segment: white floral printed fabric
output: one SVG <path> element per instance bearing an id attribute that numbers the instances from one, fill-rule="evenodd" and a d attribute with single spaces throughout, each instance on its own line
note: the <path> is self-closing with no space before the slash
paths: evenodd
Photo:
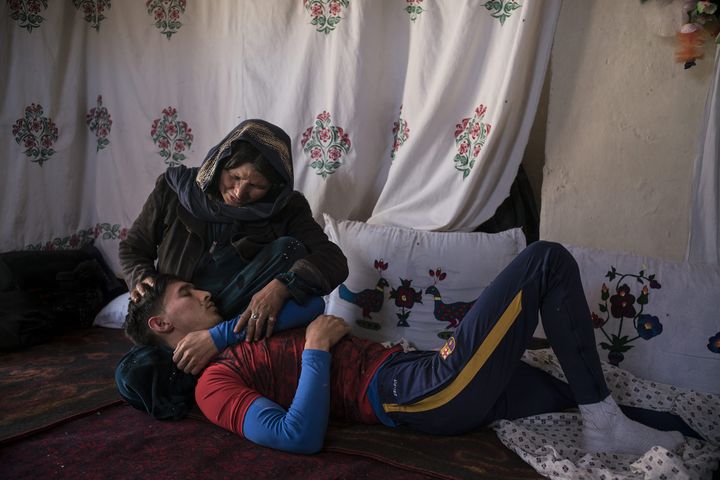
<path id="1" fill-rule="evenodd" d="M 686 437 L 686 442 L 675 454 L 657 445 L 640 457 L 630 455 L 587 453 L 578 448 L 581 443 L 581 417 L 579 413 L 549 413 L 511 421 L 501 420 L 492 425 L 501 441 L 541 474 L 550 478 L 579 480 L 592 479 L 614 480 L 639 479 L 696 479 L 711 478 L 720 461 L 720 399 L 719 395 L 707 394 L 640 379 L 622 369 L 603 363 L 605 378 L 614 398 L 619 404 L 676 414 L 703 437 L 705 441 Z M 566 381 L 556 357 L 550 349 L 526 351 L 523 358 L 525 362 L 549 372 L 557 378 Z"/>
<path id="2" fill-rule="evenodd" d="M 353 0 L 258 1 L 236 0 L 57 1 L 17 0 L 0 2 L 0 63 L 3 67 L 0 147 L 3 163 L 0 192 L 0 250 L 76 248 L 93 240 L 118 272 L 117 249 L 161 173 L 170 165 L 198 166 L 210 148 L 243 119 L 263 118 L 281 127 L 291 136 L 296 189 L 305 194 L 318 220 L 323 211 L 337 217 L 426 230 L 470 231 L 492 216 L 509 193 L 529 137 L 545 79 L 561 1 Z"/>

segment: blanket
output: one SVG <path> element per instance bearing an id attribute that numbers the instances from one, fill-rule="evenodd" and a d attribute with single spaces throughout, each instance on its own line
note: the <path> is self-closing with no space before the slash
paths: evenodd
<path id="1" fill-rule="evenodd" d="M 554 479 L 593 480 L 626 480 L 668 478 L 677 479 L 690 479 L 711 478 L 720 461 L 720 399 L 718 395 L 706 394 L 640 379 L 620 368 L 603 363 L 605 378 L 615 400 L 621 405 L 643 408 L 677 415 L 705 439 L 701 440 L 686 437 L 686 442 L 676 453 L 657 446 L 640 457 L 612 454 L 587 453 L 578 448 L 581 435 L 581 418 L 579 413 L 554 413 L 538 415 L 512 421 L 503 420 L 496 422 L 493 426 L 501 441 L 541 474 Z M 557 378 L 566 381 L 556 357 L 550 349 L 527 351 L 522 359 L 528 363 L 549 372 Z"/>

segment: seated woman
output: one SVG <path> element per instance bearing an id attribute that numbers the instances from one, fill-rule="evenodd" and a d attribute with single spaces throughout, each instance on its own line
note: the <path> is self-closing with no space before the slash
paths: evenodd
<path id="1" fill-rule="evenodd" d="M 281 308 L 290 297 L 302 305 L 308 297 L 328 294 L 348 276 L 347 260 L 338 247 L 330 241 L 313 218 L 308 202 L 294 187 L 290 138 L 281 128 L 262 120 L 246 120 L 233 129 L 223 140 L 210 150 L 200 168 L 172 167 L 159 177 L 155 187 L 119 248 L 120 261 L 133 301 L 137 301 L 158 274 L 172 274 L 211 293 L 225 319 L 237 316 L 236 333 L 247 328 L 244 338 L 251 341 L 271 333 Z M 196 375 L 219 351 L 208 330 L 187 337 L 175 350 L 173 358 L 181 370 Z M 152 356 L 163 355 L 155 351 Z"/>

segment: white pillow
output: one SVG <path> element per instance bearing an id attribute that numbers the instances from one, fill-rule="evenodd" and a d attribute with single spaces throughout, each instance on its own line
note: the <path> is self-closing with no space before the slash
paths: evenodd
<path id="1" fill-rule="evenodd" d="M 619 366 L 641 377 L 708 393 L 720 394 L 720 271 L 720 267 L 674 262 L 628 254 L 606 252 L 579 247 L 567 246 L 579 264 L 583 285 L 590 309 L 596 316 L 595 323 L 606 322 L 601 329 L 596 327 L 595 334 L 601 361 L 619 360 Z M 621 320 L 612 315 L 613 302 L 621 308 L 617 291 L 622 285 L 627 285 L 626 304 L 632 308 L 624 313 L 636 312 L 632 318 L 624 318 L 620 329 Z M 613 336 L 627 337 L 624 346 L 628 350 L 612 352 L 601 344 L 611 345 Z M 603 300 L 603 283 L 608 290 Z M 647 303 L 638 303 L 641 297 L 646 297 Z M 639 315 L 650 315 L 639 322 Z M 647 295 L 643 296 L 643 287 L 647 288 Z M 638 322 L 643 335 L 639 337 Z"/>
<path id="2" fill-rule="evenodd" d="M 348 259 L 350 274 L 344 283 L 331 293 L 327 301 L 327 313 L 345 318 L 352 326 L 353 334 L 381 342 L 407 340 L 420 349 L 438 349 L 452 333 L 462 317 L 458 316 L 525 246 L 525 238 L 519 228 L 495 234 L 456 232 L 431 232 L 368 224 L 354 221 L 337 221 L 325 214 L 325 233 L 340 247 Z M 454 310 L 458 315 L 449 314 L 447 304 L 459 303 Z"/>
<path id="3" fill-rule="evenodd" d="M 96 316 L 92 325 L 97 326 L 111 328 L 122 328 L 127 313 L 130 296 L 129 292 L 120 295 L 107 304 Z"/>

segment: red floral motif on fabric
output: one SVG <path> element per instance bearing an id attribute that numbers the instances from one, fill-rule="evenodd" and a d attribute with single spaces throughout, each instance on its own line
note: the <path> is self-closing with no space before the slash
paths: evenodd
<path id="1" fill-rule="evenodd" d="M 43 243 L 31 244 L 25 246 L 24 250 L 39 250 L 43 251 L 56 250 L 77 249 L 92 243 L 97 239 L 106 240 L 123 240 L 127 235 L 128 228 L 119 226 L 121 224 L 99 223 L 94 226 L 80 230 L 70 235 L 62 237 L 57 237 L 52 240 Z"/>
<path id="2" fill-rule="evenodd" d="M 162 117 L 154 120 L 151 129 L 151 136 L 154 142 L 160 149 L 159 153 L 168 165 L 173 166 L 178 165 L 187 157 L 182 153 L 191 147 L 194 137 L 191 129 L 185 121 L 179 120 L 177 111 L 174 107 L 170 106 L 162 110 Z"/>
<path id="3" fill-rule="evenodd" d="M 25 108 L 25 113 L 24 118 L 18 119 L 12 127 L 12 132 L 17 143 L 26 149 L 23 153 L 30 158 L 32 162 L 38 163 L 40 166 L 56 152 L 52 147 L 58 138 L 58 129 L 52 120 L 43 116 L 43 107 L 40 105 L 32 104 Z"/>
<path id="4" fill-rule="evenodd" d="M 181 14 L 185 14 L 186 4 L 186 0 L 146 0 L 146 6 L 148 14 L 152 16 L 155 22 L 154 24 L 157 29 L 169 39 L 178 31 L 183 24 L 180 21 Z"/>
<path id="5" fill-rule="evenodd" d="M 401 284 L 397 289 L 391 287 L 390 298 L 395 300 L 395 305 L 401 309 L 396 314 L 399 320 L 398 319 L 397 327 L 408 327 L 410 326 L 407 320 L 415 303 L 422 303 L 422 290 L 415 290 L 412 286 L 412 280 L 400 278 Z"/>
<path id="6" fill-rule="evenodd" d="M 608 341 L 600 343 L 601 348 L 608 351 L 608 362 L 617 366 L 623 361 L 625 352 L 633 348 L 632 342 L 638 339 L 649 340 L 662 333 L 663 327 L 657 316 L 646 314 L 644 310 L 650 299 L 650 289 L 658 290 L 662 287 L 656 278 L 656 274 L 646 274 L 645 270 L 640 270 L 638 274 L 630 274 L 618 272 L 616 267 L 612 266 L 605 276 L 611 282 L 615 281 L 615 294 L 610 296 L 610 288 L 603 282 L 601 289 L 601 303 L 597 304 L 601 315 L 591 312 L 591 321 L 594 328 L 599 329 Z M 623 335 L 623 326 L 626 319 L 631 321 L 637 335 L 631 338 L 629 334 Z M 631 287 L 623 281 L 633 279 L 642 286 L 638 297 L 631 293 Z M 616 333 L 608 333 L 611 316 L 619 320 Z"/>
<path id="7" fill-rule="evenodd" d="M 351 141 L 349 135 L 340 127 L 335 126 L 332 122 L 330 114 L 324 110 L 321 114 L 317 115 L 314 125 L 308 128 L 302 135 L 301 144 L 304 152 L 309 158 L 311 167 L 316 170 L 316 173 L 325 179 L 341 166 L 343 157 L 348 153 L 351 147 Z"/>
<path id="8" fill-rule="evenodd" d="M 40 24 L 45 20 L 41 13 L 48 8 L 48 0 L 7 0 L 7 4 L 10 11 L 10 18 L 18 23 L 19 27 L 24 28 L 31 32 L 33 28 L 39 28 Z"/>
<path id="9" fill-rule="evenodd" d="M 310 15 L 312 19 L 310 23 L 315 26 L 317 31 L 323 33 L 328 34 L 333 31 L 342 19 L 341 15 L 344 9 L 349 6 L 349 0 L 303 0 L 304 7 Z"/>
<path id="10" fill-rule="evenodd" d="M 463 119 L 456 127 L 454 135 L 457 149 L 457 153 L 454 158 L 454 162 L 455 168 L 463 174 L 463 180 L 467 177 L 475 164 L 491 130 L 491 124 L 483 122 L 487 108 L 481 104 L 475 110 L 473 117 Z"/>
<path id="11" fill-rule="evenodd" d="M 110 143 L 107 137 L 109 136 L 112 124 L 111 116 L 106 108 L 102 103 L 102 96 L 98 94 L 96 107 L 91 108 L 86 115 L 86 123 L 92 133 L 94 133 L 97 139 L 97 151 L 99 151 L 105 147 Z"/>
<path id="12" fill-rule="evenodd" d="M 111 0 L 73 0 L 73 4 L 78 10 L 82 10 L 84 16 L 84 20 L 90 24 L 92 28 L 94 28 L 99 31 L 101 21 L 105 19 L 104 12 L 111 8 Z"/>
<path id="13" fill-rule="evenodd" d="M 397 153 L 399 149 L 409 138 L 410 131 L 408 124 L 406 120 L 402 118 L 402 107 L 401 105 L 399 114 L 398 119 L 393 125 L 393 144 L 391 152 L 391 161 L 395 160 Z"/>

